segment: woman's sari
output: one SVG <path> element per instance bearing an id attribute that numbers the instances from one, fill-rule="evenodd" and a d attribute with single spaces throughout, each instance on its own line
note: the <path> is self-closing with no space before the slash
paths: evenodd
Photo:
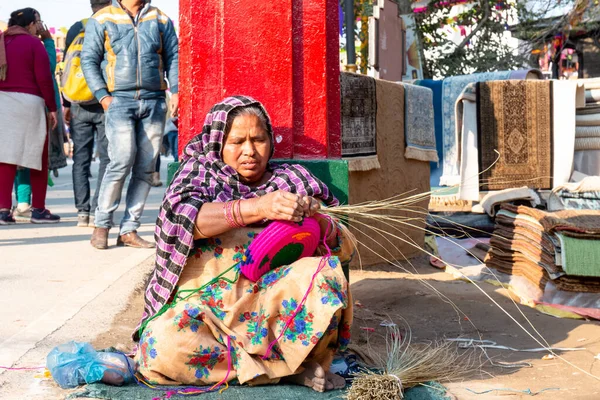
<path id="1" fill-rule="evenodd" d="M 350 240 L 342 239 L 341 244 L 332 257 L 308 257 L 270 271 L 254 284 L 231 267 L 242 261 L 247 248 L 260 229 L 243 228 L 231 231 L 219 237 L 198 241 L 181 274 L 174 301 L 149 321 L 142 332 L 136 359 L 138 370 L 150 383 L 168 385 L 207 385 L 236 379 L 241 383 L 258 384 L 277 383 L 279 378 L 302 372 L 302 362 L 317 361 L 325 370 L 329 368 L 334 352 L 348 344 L 352 319 L 352 303 L 347 281 L 340 263 L 349 259 L 354 248 Z M 307 293 L 305 303 L 289 324 L 289 320 Z M 281 336 L 269 352 L 269 344 Z M 312 280 L 313 286 L 306 294 Z M 229 270 L 224 276 L 214 279 Z"/>

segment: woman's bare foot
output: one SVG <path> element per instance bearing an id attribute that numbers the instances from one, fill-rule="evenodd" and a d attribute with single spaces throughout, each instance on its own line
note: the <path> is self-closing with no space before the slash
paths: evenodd
<path id="1" fill-rule="evenodd" d="M 318 392 L 322 392 L 333 389 L 333 383 L 329 383 L 326 377 L 326 373 L 322 367 L 316 362 L 311 362 L 303 365 L 305 369 L 302 373 L 286 377 L 284 380 L 287 382 L 308 387 Z M 331 385 L 331 389 L 327 387 Z"/>
<path id="2" fill-rule="evenodd" d="M 335 390 L 342 389 L 345 387 L 346 383 L 345 379 L 342 377 L 336 374 L 330 372 L 326 372 L 326 390 Z"/>

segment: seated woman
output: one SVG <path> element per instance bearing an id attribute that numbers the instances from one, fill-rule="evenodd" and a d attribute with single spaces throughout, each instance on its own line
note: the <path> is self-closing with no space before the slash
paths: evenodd
<path id="1" fill-rule="evenodd" d="M 133 340 L 139 340 L 139 349 L 135 358 L 138 371 L 152 384 L 206 386 L 235 380 L 252 385 L 275 383 L 283 381 L 305 385 L 319 391 L 344 387 L 344 379 L 329 372 L 333 354 L 348 343 L 352 317 L 350 292 L 340 262 L 349 260 L 352 254 L 352 241 L 338 224 L 331 230 L 329 220 L 317 213 L 321 203 L 331 206 L 339 204 L 326 186 L 300 165 L 273 165 L 269 163 L 274 150 L 273 132 L 268 115 L 260 103 L 248 97 L 237 96 L 228 98 L 215 105 L 207 116 L 202 133 L 190 141 L 185 150 L 181 166 L 165 196 L 156 227 L 157 249 L 156 267 L 147 287 L 145 312 Z M 323 266 L 321 257 L 308 257 L 272 270 L 254 283 L 239 273 L 239 268 L 222 275 L 247 256 L 246 249 L 268 221 L 300 221 L 311 216 L 318 218 L 322 235 L 333 255 Z"/>

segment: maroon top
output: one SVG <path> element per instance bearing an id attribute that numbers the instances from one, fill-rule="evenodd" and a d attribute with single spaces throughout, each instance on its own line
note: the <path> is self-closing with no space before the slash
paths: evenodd
<path id="1" fill-rule="evenodd" d="M 38 38 L 28 35 L 18 35 L 14 36 L 5 36 L 5 41 L 7 64 L 7 76 L 5 81 L 0 80 L 0 91 L 9 92 L 17 92 L 35 95 L 43 98 L 48 109 L 53 112 L 57 110 L 53 81 L 54 78 L 51 73 L 48 55 L 43 44 Z"/>

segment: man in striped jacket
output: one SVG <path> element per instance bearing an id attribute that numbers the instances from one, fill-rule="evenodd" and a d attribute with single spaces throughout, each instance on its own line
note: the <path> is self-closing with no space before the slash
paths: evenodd
<path id="1" fill-rule="evenodd" d="M 154 244 L 142 239 L 137 233 L 145 203 L 149 192 L 162 138 L 167 110 L 165 92 L 169 87 L 172 94 L 170 105 L 172 113 L 176 116 L 178 107 L 178 41 L 173 24 L 167 15 L 151 5 L 149 0 L 112 0 L 112 5 L 99 11 L 87 23 L 81 60 L 86 82 L 106 112 L 106 131 L 110 160 L 101 186 L 95 218 L 95 228 L 91 241 L 92 246 L 99 249 L 108 249 L 108 233 L 113 224 L 113 214 L 119 206 L 122 190 L 127 177 L 131 171 L 131 178 L 127 192 L 125 213 L 120 225 L 120 233 L 116 245 L 150 249 Z"/>

